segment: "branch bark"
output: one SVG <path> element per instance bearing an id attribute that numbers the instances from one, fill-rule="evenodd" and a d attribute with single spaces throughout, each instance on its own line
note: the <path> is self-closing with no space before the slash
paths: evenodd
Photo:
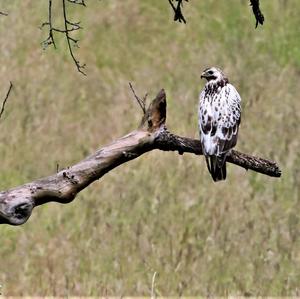
<path id="1" fill-rule="evenodd" d="M 25 223 L 29 218 L 34 207 L 52 201 L 66 204 L 72 201 L 79 192 L 114 168 L 126 162 L 136 158 L 147 152 L 156 149 L 166 151 L 178 151 L 179 154 L 188 153 L 192 153 L 198 155 L 202 154 L 201 146 L 199 140 L 178 136 L 169 132 L 166 127 L 166 109 L 167 105 L 165 91 L 161 90 L 156 97 L 150 104 L 143 116 L 141 123 L 138 129 L 102 148 L 80 162 L 72 166 L 62 170 L 55 174 L 0 193 L 0 223 L 3 224 L 19 225 Z M 237 151 L 233 151 L 227 156 L 227 161 L 246 169 L 250 169 L 263 174 L 275 177 L 280 177 L 281 171 L 275 162 L 255 157 Z"/>

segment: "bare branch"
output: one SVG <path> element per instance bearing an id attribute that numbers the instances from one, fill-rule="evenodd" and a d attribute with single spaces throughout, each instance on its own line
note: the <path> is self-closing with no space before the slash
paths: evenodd
<path id="1" fill-rule="evenodd" d="M 275 162 L 267 160 L 262 158 L 256 157 L 236 151 L 237 150 L 232 150 L 226 159 L 226 162 L 232 163 L 245 169 L 246 170 L 250 170 L 273 177 L 281 177 L 281 172 L 279 168 Z M 158 139 L 156 141 L 159 149 L 165 151 L 178 151 L 179 154 L 188 153 L 192 153 L 198 155 L 202 155 L 202 152 L 200 140 L 177 136 L 172 134 L 166 130 L 160 134 Z"/>
<path id="2" fill-rule="evenodd" d="M 60 33 L 64 35 L 66 39 L 70 55 L 75 64 L 77 69 L 81 74 L 86 75 L 83 69 L 85 68 L 85 64 L 81 64 L 76 58 L 73 52 L 73 47 L 78 47 L 78 40 L 70 36 L 70 33 L 82 29 L 79 22 L 71 22 L 67 17 L 66 1 L 62 0 L 62 8 L 64 24 L 64 29 L 53 27 L 52 8 L 52 0 L 47 0 L 49 1 L 48 10 L 48 21 L 43 23 L 40 28 L 47 26 L 49 27 L 49 33 L 47 38 L 42 43 L 43 47 L 46 48 L 50 45 L 53 45 L 56 49 L 56 45 L 54 37 L 54 32 Z M 67 0 L 69 3 L 79 5 L 86 6 L 85 1 L 83 0 Z"/>
<path id="3" fill-rule="evenodd" d="M 176 7 L 173 3 L 174 0 L 168 0 L 174 12 L 174 21 L 179 21 L 180 23 L 182 22 L 186 23 L 186 21 L 183 15 L 181 7 L 183 7 L 183 0 L 175 0 L 177 3 Z M 188 0 L 184 0 L 187 2 L 188 2 Z"/>
<path id="4" fill-rule="evenodd" d="M 139 128 L 96 151 L 96 152 L 75 165 L 59 171 L 55 174 L 0 193 L 0 223 L 4 223 L 14 225 L 19 225 L 25 223 L 29 218 L 34 207 L 44 204 L 51 201 L 62 203 L 68 203 L 72 201 L 79 192 L 96 180 L 97 180 L 116 167 L 122 164 L 138 157 L 145 153 L 156 149 L 166 151 L 176 151 L 180 154 L 186 153 L 202 154 L 201 146 L 199 140 L 178 136 L 169 132 L 166 127 L 165 123 L 166 119 L 166 96 L 164 90 L 161 90 L 156 97 L 150 104 L 143 117 Z M 241 167 L 274 177 L 280 177 L 281 171 L 275 162 L 256 157 L 235 151 L 231 151 L 227 157 L 227 161 Z"/>
<path id="5" fill-rule="evenodd" d="M 42 29 L 45 26 L 49 26 L 49 34 L 46 40 L 43 41 L 42 44 L 44 48 L 44 49 L 50 45 L 53 44 L 53 45 L 56 50 L 56 46 L 53 34 L 54 29 L 52 23 L 52 0 L 48 0 L 49 5 L 48 6 L 48 22 L 43 23 L 41 26 Z"/>
<path id="6" fill-rule="evenodd" d="M 2 105 L 0 113 L 0 117 L 1 119 L 3 112 L 4 114 L 5 105 L 12 89 L 13 87 L 12 81 L 11 83 L 10 81 L 10 85 L 6 95 L 2 103 Z"/>
<path id="7" fill-rule="evenodd" d="M 189 2 L 188 1 L 188 0 L 168 0 L 168 1 L 174 12 L 174 21 L 179 21 L 181 24 L 181 22 L 186 23 L 186 20 L 183 14 L 182 9 L 183 5 L 183 1 Z M 264 16 L 261 11 L 260 8 L 259 0 L 250 0 L 250 4 L 252 7 L 253 13 L 256 19 L 256 27 L 254 28 L 257 28 L 258 24 L 259 24 L 263 25 L 264 21 Z M 174 1 L 176 2 L 176 5 L 174 5 Z"/>
<path id="8" fill-rule="evenodd" d="M 0 15 L 7 16 L 8 16 L 8 13 L 2 12 L 0 10 Z"/>
<path id="9" fill-rule="evenodd" d="M 79 23 L 73 23 L 69 21 L 68 21 L 67 17 L 65 0 L 62 0 L 63 6 L 63 12 L 65 28 L 65 34 L 68 45 L 69 51 L 72 58 L 77 68 L 78 72 L 82 73 L 80 74 L 86 75 L 86 73 L 82 70 L 85 68 L 85 64 L 80 64 L 80 63 L 75 57 L 71 46 L 71 42 L 73 42 L 75 46 L 79 47 L 78 46 L 78 40 L 75 39 L 70 37 L 68 27 L 68 25 L 71 25 L 73 30 L 77 30 L 81 29 Z M 70 1 L 69 2 L 78 4 L 80 3 L 74 2 Z"/>

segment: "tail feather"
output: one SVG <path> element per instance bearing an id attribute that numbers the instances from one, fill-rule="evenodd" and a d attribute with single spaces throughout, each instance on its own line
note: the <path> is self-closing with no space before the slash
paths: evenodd
<path id="1" fill-rule="evenodd" d="M 226 173 L 227 175 L 226 168 L 226 155 L 222 155 L 218 156 L 210 156 L 206 157 L 207 166 L 210 173 L 212 177 L 215 182 L 226 179 Z"/>

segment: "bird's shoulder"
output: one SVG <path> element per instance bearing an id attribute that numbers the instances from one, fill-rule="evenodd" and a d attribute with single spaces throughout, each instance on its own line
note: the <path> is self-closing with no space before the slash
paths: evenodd
<path id="1" fill-rule="evenodd" d="M 241 102 L 241 98 L 237 90 L 232 84 L 228 83 L 228 85 L 227 83 L 225 87 L 224 85 L 224 92 L 227 93 L 228 97 L 228 99 L 232 101 L 233 102 L 241 103 L 239 102 Z"/>

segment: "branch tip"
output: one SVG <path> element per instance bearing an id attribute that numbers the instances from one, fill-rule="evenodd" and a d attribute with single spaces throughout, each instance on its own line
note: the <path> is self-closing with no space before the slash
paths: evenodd
<path id="1" fill-rule="evenodd" d="M 67 16 L 66 0 L 63 0 L 62 1 L 64 29 L 56 28 L 53 26 L 52 15 L 52 0 L 48 0 L 48 21 L 43 23 L 40 27 L 41 29 L 46 26 L 50 27 L 49 28 L 49 33 L 47 38 L 41 43 L 45 50 L 51 44 L 56 50 L 56 45 L 54 37 L 54 32 L 64 34 L 66 39 L 69 52 L 72 59 L 76 67 L 78 72 L 86 76 L 86 73 L 84 72 L 85 64 L 81 64 L 79 60 L 77 60 L 73 52 L 72 46 L 73 47 L 79 48 L 78 43 L 80 41 L 70 36 L 70 32 L 76 31 L 82 29 L 80 22 L 73 22 L 68 19 Z M 70 3 L 79 5 L 86 6 L 84 0 L 67 0 Z"/>
<path id="2" fill-rule="evenodd" d="M 6 95 L 2 103 L 2 105 L 0 113 L 0 117 L 1 119 L 3 112 L 4 114 L 5 105 L 12 89 L 13 87 L 13 85 L 11 81 L 10 80 L 10 85 Z"/>
<path id="3" fill-rule="evenodd" d="M 132 84 L 130 83 L 132 82 L 129 82 L 129 86 L 135 98 L 143 112 L 144 116 L 146 113 L 146 102 L 148 94 L 146 93 L 143 98 L 142 100 L 139 96 L 138 97 L 134 89 Z"/>
<path id="4" fill-rule="evenodd" d="M 259 27 L 258 26 L 258 24 L 263 25 L 265 18 L 264 20 L 264 15 L 262 13 L 260 9 L 260 5 L 259 0 L 250 0 L 250 5 L 252 8 L 252 10 L 256 20 L 256 24 L 255 28 Z"/>

